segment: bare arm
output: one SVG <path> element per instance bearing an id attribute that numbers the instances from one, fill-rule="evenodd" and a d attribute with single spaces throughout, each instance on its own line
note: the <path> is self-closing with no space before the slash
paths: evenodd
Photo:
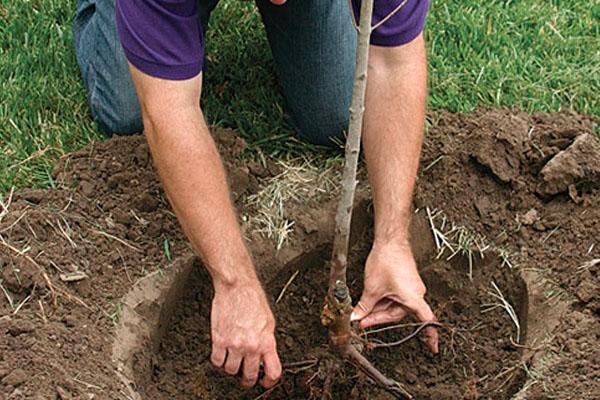
<path id="1" fill-rule="evenodd" d="M 282 371 L 277 356 L 274 335 L 274 320 L 267 301 L 256 275 L 251 258 L 242 238 L 226 182 L 225 173 L 215 145 L 210 135 L 199 106 L 201 82 L 201 75 L 185 81 L 169 81 L 149 76 L 129 65 L 142 109 L 146 137 L 157 169 L 168 197 L 187 236 L 195 249 L 201 256 L 212 277 L 215 290 L 211 316 L 211 328 L 213 345 L 212 362 L 232 375 L 237 373 L 243 360 L 244 370 L 243 386 L 253 386 L 257 379 L 260 361 L 264 362 L 266 375 L 262 385 L 273 386 Z"/>
<path id="2" fill-rule="evenodd" d="M 370 52 L 363 141 L 370 182 L 373 192 L 375 215 L 375 237 L 372 251 L 367 261 L 365 273 L 365 291 L 356 311 L 363 327 L 384 323 L 396 322 L 411 313 L 424 322 L 436 319 L 424 299 L 425 287 L 417 271 L 415 261 L 410 249 L 408 234 L 412 197 L 422 144 L 426 97 L 426 56 L 422 34 L 406 45 L 391 48 L 372 46 Z M 428 332 L 429 338 L 428 342 L 432 351 L 437 352 L 437 334 L 432 327 Z"/>
<path id="3" fill-rule="evenodd" d="M 365 133 L 363 140 L 365 155 L 369 171 L 369 179 L 372 186 L 377 217 L 375 227 L 377 244 L 397 243 L 402 244 L 408 241 L 408 229 L 414 184 L 420 156 L 424 125 L 426 94 L 426 62 L 423 38 L 420 36 L 409 44 L 400 47 L 388 48 L 373 46 L 371 50 L 365 117 Z"/>

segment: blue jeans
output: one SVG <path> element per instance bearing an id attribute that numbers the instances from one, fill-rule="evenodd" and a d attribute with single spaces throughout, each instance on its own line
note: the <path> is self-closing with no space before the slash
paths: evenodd
<path id="1" fill-rule="evenodd" d="M 356 37 L 346 0 L 290 0 L 283 6 L 272 5 L 269 0 L 256 0 L 267 34 L 280 80 L 287 109 L 292 124 L 301 138 L 315 144 L 331 144 L 331 138 L 342 138 L 348 123 L 354 68 Z M 73 27 L 75 51 L 87 92 L 92 116 L 102 131 L 107 133 L 128 134 L 139 132 L 143 129 L 140 107 L 128 69 L 126 60 L 116 32 L 114 0 L 79 0 Z M 206 28 L 210 14 L 219 0 L 199 0 L 199 23 Z"/>

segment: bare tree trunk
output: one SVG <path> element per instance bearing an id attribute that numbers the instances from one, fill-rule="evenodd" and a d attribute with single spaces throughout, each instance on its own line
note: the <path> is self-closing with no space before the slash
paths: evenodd
<path id="1" fill-rule="evenodd" d="M 370 37 L 372 30 L 373 0 L 362 0 L 360 14 L 360 22 L 356 27 L 358 31 L 358 37 L 355 74 L 350 112 L 350 119 L 345 151 L 345 161 L 342 182 L 342 191 L 335 220 L 335 232 L 330 269 L 329 287 L 321 315 L 321 322 L 329 329 L 329 343 L 330 349 L 352 362 L 376 383 L 393 395 L 398 398 L 412 398 L 402 385 L 386 377 L 373 366 L 357 349 L 351 341 L 352 335 L 350 317 L 352 310 L 352 302 L 347 285 L 346 275 L 351 221 L 356 185 L 357 166 L 359 157 L 367 80 Z M 378 25 L 382 24 L 402 7 L 407 1 L 403 1 L 392 13 L 383 19 Z"/>
<path id="2" fill-rule="evenodd" d="M 355 74 L 350 112 L 350 118 L 348 134 L 345 150 L 345 161 L 342 182 L 342 191 L 335 220 L 335 233 L 330 270 L 329 288 L 324 307 L 321 315 L 322 323 L 329 328 L 329 341 L 330 347 L 340 353 L 344 353 L 349 345 L 351 335 L 350 320 L 352 309 L 352 303 L 346 283 L 347 256 L 348 252 L 351 221 L 356 184 L 356 177 L 360 148 L 367 78 L 369 43 L 372 29 L 371 24 L 373 9 L 373 0 L 363 0 L 361 6 L 360 23 L 358 27 L 358 39 Z"/>
<path id="3" fill-rule="evenodd" d="M 338 281 L 346 283 L 346 274 L 350 229 L 356 183 L 357 166 L 359 157 L 367 80 L 369 45 L 371 30 L 371 21 L 373 10 L 373 0 L 364 0 L 361 5 L 360 16 L 360 22 L 357 27 L 358 37 L 355 74 L 350 112 L 350 117 L 348 133 L 345 149 L 345 161 L 342 182 L 342 190 L 335 221 L 336 226 L 331 264 L 329 288 L 333 289 Z"/>

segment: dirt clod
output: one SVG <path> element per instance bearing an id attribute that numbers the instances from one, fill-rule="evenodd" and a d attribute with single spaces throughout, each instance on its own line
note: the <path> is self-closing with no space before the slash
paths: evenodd
<path id="1" fill-rule="evenodd" d="M 16 387 L 22 384 L 27 381 L 28 377 L 28 375 L 24 370 L 20 369 L 15 369 L 7 375 L 2 379 L 2 383 L 5 385 L 10 385 L 14 387 Z"/>
<path id="2" fill-rule="evenodd" d="M 580 186 L 588 184 L 596 186 L 600 185 L 600 142 L 597 137 L 590 133 L 586 133 L 577 137 L 571 145 L 554 156 L 543 168 L 540 173 L 543 181 L 538 190 L 540 194 L 547 195 L 554 195 L 568 190 L 570 186 L 575 185 Z"/>
<path id="3" fill-rule="evenodd" d="M 26 320 L 19 321 L 14 321 L 8 328 L 8 333 L 13 336 L 17 336 L 28 333 L 34 331 L 36 327 L 34 323 L 30 321 Z"/>

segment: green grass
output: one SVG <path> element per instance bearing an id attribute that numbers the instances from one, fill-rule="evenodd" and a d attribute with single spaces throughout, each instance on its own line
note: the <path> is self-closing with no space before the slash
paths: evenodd
<path id="1" fill-rule="evenodd" d="M 528 111 L 555 111 L 566 106 L 580 112 L 599 115 L 598 100 L 600 72 L 599 39 L 600 6 L 590 7 L 590 2 L 585 0 L 555 1 L 526 0 L 516 1 L 434 0 L 428 23 L 427 39 L 430 53 L 430 108 L 468 111 L 479 106 L 516 106 Z M 90 118 L 72 47 L 70 23 L 76 2 L 72 0 L 0 0 L 0 193 L 14 186 L 51 186 L 50 174 L 52 163 L 63 154 L 81 147 L 93 139 L 102 139 Z M 203 107 L 210 123 L 236 128 L 251 144 L 267 153 L 276 155 L 291 151 L 305 151 L 284 121 L 283 105 L 264 31 L 252 1 L 222 0 L 211 20 L 207 42 L 209 62 L 206 68 Z"/>
<path id="2" fill-rule="evenodd" d="M 434 1 L 433 13 L 427 32 L 427 39 L 430 51 L 430 105 L 434 108 L 445 108 L 458 111 L 468 111 L 480 105 L 501 106 L 517 106 L 527 111 L 554 111 L 567 106 L 583 113 L 598 113 L 598 94 L 600 87 L 600 40 L 600 7 L 595 7 L 595 13 L 589 1 L 580 0 L 528 1 Z"/>

